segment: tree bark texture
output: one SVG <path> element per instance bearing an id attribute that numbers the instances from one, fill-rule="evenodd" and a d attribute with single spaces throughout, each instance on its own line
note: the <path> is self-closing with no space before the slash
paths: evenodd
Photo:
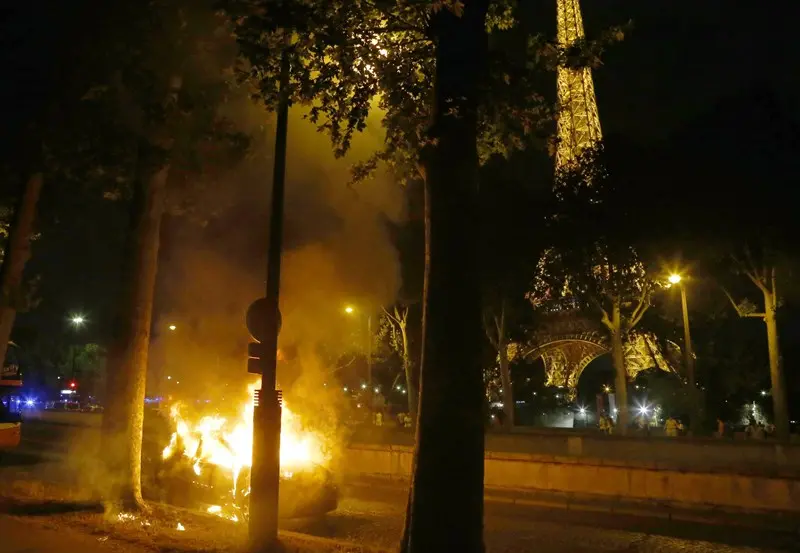
<path id="1" fill-rule="evenodd" d="M 502 306 L 497 327 L 497 341 L 501 381 L 503 388 L 502 394 L 503 398 L 505 420 L 503 422 L 504 427 L 510 431 L 515 425 L 514 415 L 515 409 L 513 390 L 513 384 L 510 372 L 510 364 L 508 356 L 508 340 L 506 336 L 506 322 L 505 305 Z"/>
<path id="2" fill-rule="evenodd" d="M 777 295 L 775 287 L 775 280 L 773 277 L 770 289 L 763 289 L 765 307 L 764 320 L 766 325 L 772 392 L 774 423 L 777 437 L 783 441 L 788 441 L 790 436 L 788 405 L 785 384 L 785 378 L 779 344 L 779 334 L 777 322 Z"/>
<path id="3" fill-rule="evenodd" d="M 143 506 L 141 488 L 141 453 L 143 426 L 145 389 L 155 282 L 157 272 L 161 222 L 165 207 L 166 185 L 170 167 L 166 164 L 141 177 L 137 183 L 131 208 L 131 225 L 122 292 L 119 302 L 114 341 L 109 356 L 108 393 L 108 407 L 104 416 L 104 446 L 110 486 L 108 499 L 120 501 L 125 509 L 138 509 Z"/>
<path id="4" fill-rule="evenodd" d="M 423 346 L 415 456 L 406 525 L 401 551 L 408 553 L 483 553 L 484 391 L 481 362 L 482 324 L 480 285 L 477 268 L 478 171 L 477 140 L 477 108 L 480 82 L 487 61 L 487 38 L 485 26 L 488 1 L 464 0 L 463 12 L 458 16 L 448 9 L 442 9 L 433 16 L 432 26 L 436 41 L 435 101 L 430 144 L 422 153 L 425 178 L 426 265 L 424 291 Z"/>
<path id="5" fill-rule="evenodd" d="M 621 316 L 621 307 L 618 299 L 614 299 L 612 310 L 610 335 L 612 359 L 612 363 L 615 370 L 615 393 L 617 409 L 617 429 L 619 433 L 623 435 L 627 433 L 629 422 L 628 404 L 627 395 L 627 373 L 623 345 L 624 340 Z"/>
<path id="6" fill-rule="evenodd" d="M 411 359 L 407 329 L 407 322 L 404 320 L 400 326 L 403 352 L 403 362 L 407 393 L 408 397 L 408 404 L 409 414 L 414 422 L 417 420 L 418 410 L 418 393 L 416 385 L 414 381 L 413 369 L 414 365 Z M 406 309 L 406 317 L 408 312 Z"/>
<path id="7" fill-rule="evenodd" d="M 37 207 L 43 185 L 43 176 L 41 172 L 37 172 L 30 175 L 25 184 L 23 192 L 16 207 L 0 274 L 0 360 L 4 362 L 16 315 L 22 300 L 22 286 L 25 266 L 31 255 L 31 247 L 30 242 L 33 230 Z"/>

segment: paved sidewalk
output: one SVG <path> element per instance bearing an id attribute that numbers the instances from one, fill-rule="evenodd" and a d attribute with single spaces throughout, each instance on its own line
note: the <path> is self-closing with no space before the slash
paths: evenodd
<path id="1" fill-rule="evenodd" d="M 23 519 L 15 517 L 0 515 L 0 550 L 4 553 L 145 553 L 144 549 L 132 545 L 124 544 L 100 537 L 84 534 L 69 530 L 56 530 L 48 527 L 35 519 Z"/>

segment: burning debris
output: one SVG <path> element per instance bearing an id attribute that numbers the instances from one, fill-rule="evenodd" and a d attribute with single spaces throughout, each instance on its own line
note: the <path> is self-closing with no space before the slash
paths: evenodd
<path id="1" fill-rule="evenodd" d="M 253 401 L 248 399 L 241 408 L 239 417 L 225 417 L 217 414 L 200 416 L 193 421 L 189 416 L 185 404 L 174 403 L 170 409 L 170 418 L 175 428 L 168 445 L 163 449 L 162 459 L 165 464 L 190 463 L 193 476 L 193 484 L 205 489 L 212 498 L 217 500 L 205 510 L 209 513 L 236 522 L 247 516 L 247 499 L 250 491 L 249 480 L 253 443 Z M 282 412 L 282 427 L 280 456 L 282 489 L 288 481 L 299 480 L 296 476 L 309 474 L 316 475 L 324 473 L 327 478 L 333 450 L 325 436 L 321 433 L 305 428 L 300 418 L 284 404 Z M 225 482 L 228 487 L 223 493 L 218 493 L 219 482 Z M 248 386 L 248 396 L 252 398 L 256 385 Z"/>

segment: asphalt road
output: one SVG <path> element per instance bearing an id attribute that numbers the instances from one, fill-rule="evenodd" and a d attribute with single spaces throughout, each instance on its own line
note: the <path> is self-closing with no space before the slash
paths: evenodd
<path id="1" fill-rule="evenodd" d="M 644 553 L 698 553 L 702 552 L 741 553 L 797 551 L 800 536 L 750 530 L 738 527 L 717 526 L 594 512 L 576 512 L 516 505 L 486 503 L 485 537 L 488 552 L 586 553 L 615 552 Z M 371 486 L 345 486 L 339 508 L 321 519 L 283 521 L 285 529 L 319 536 L 390 548 L 396 545 L 402 529 L 406 491 L 398 487 Z M 76 477 L 84 454 L 91 451 L 97 439 L 96 429 L 30 422 L 25 426 L 22 447 L 13 455 L 0 455 L 0 474 L 37 478 Z"/>
<path id="2" fill-rule="evenodd" d="M 28 521 L 15 518 L 0 516 L 0 537 L 2 537 L 2 553 L 153 553 L 150 551 L 133 545 L 120 543 L 72 531 L 65 532 L 45 527 L 36 520 Z"/>

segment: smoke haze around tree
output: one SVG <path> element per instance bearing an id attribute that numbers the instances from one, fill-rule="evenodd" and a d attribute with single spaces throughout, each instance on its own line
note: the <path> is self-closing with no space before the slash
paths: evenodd
<path id="1" fill-rule="evenodd" d="M 386 221 L 401 222 L 406 215 L 403 188 L 385 175 L 351 186 L 349 167 L 381 146 L 383 134 L 376 116 L 366 131 L 354 139 L 352 151 L 343 160 L 334 158 L 328 138 L 304 118 L 305 110 L 294 106 L 290 113 L 286 181 L 285 222 L 281 288 L 282 327 L 279 348 L 293 352 L 294 361 L 278 368 L 282 387 L 294 387 L 305 395 L 332 379 L 330 363 L 319 351 L 338 352 L 352 345 L 352 336 L 369 314 L 378 315 L 381 306 L 393 303 L 401 284 L 398 254 L 389 235 Z M 172 217 L 164 238 L 150 362 L 148 393 L 198 399 L 219 397 L 219 393 L 238 393 L 253 376 L 246 373 L 246 345 L 249 337 L 243 320 L 248 304 L 264 294 L 274 138 L 274 115 L 244 98 L 227 106 L 228 116 L 253 139 L 249 157 L 193 197 L 195 212 L 190 216 Z M 343 308 L 352 304 L 358 312 L 347 315 Z"/>

